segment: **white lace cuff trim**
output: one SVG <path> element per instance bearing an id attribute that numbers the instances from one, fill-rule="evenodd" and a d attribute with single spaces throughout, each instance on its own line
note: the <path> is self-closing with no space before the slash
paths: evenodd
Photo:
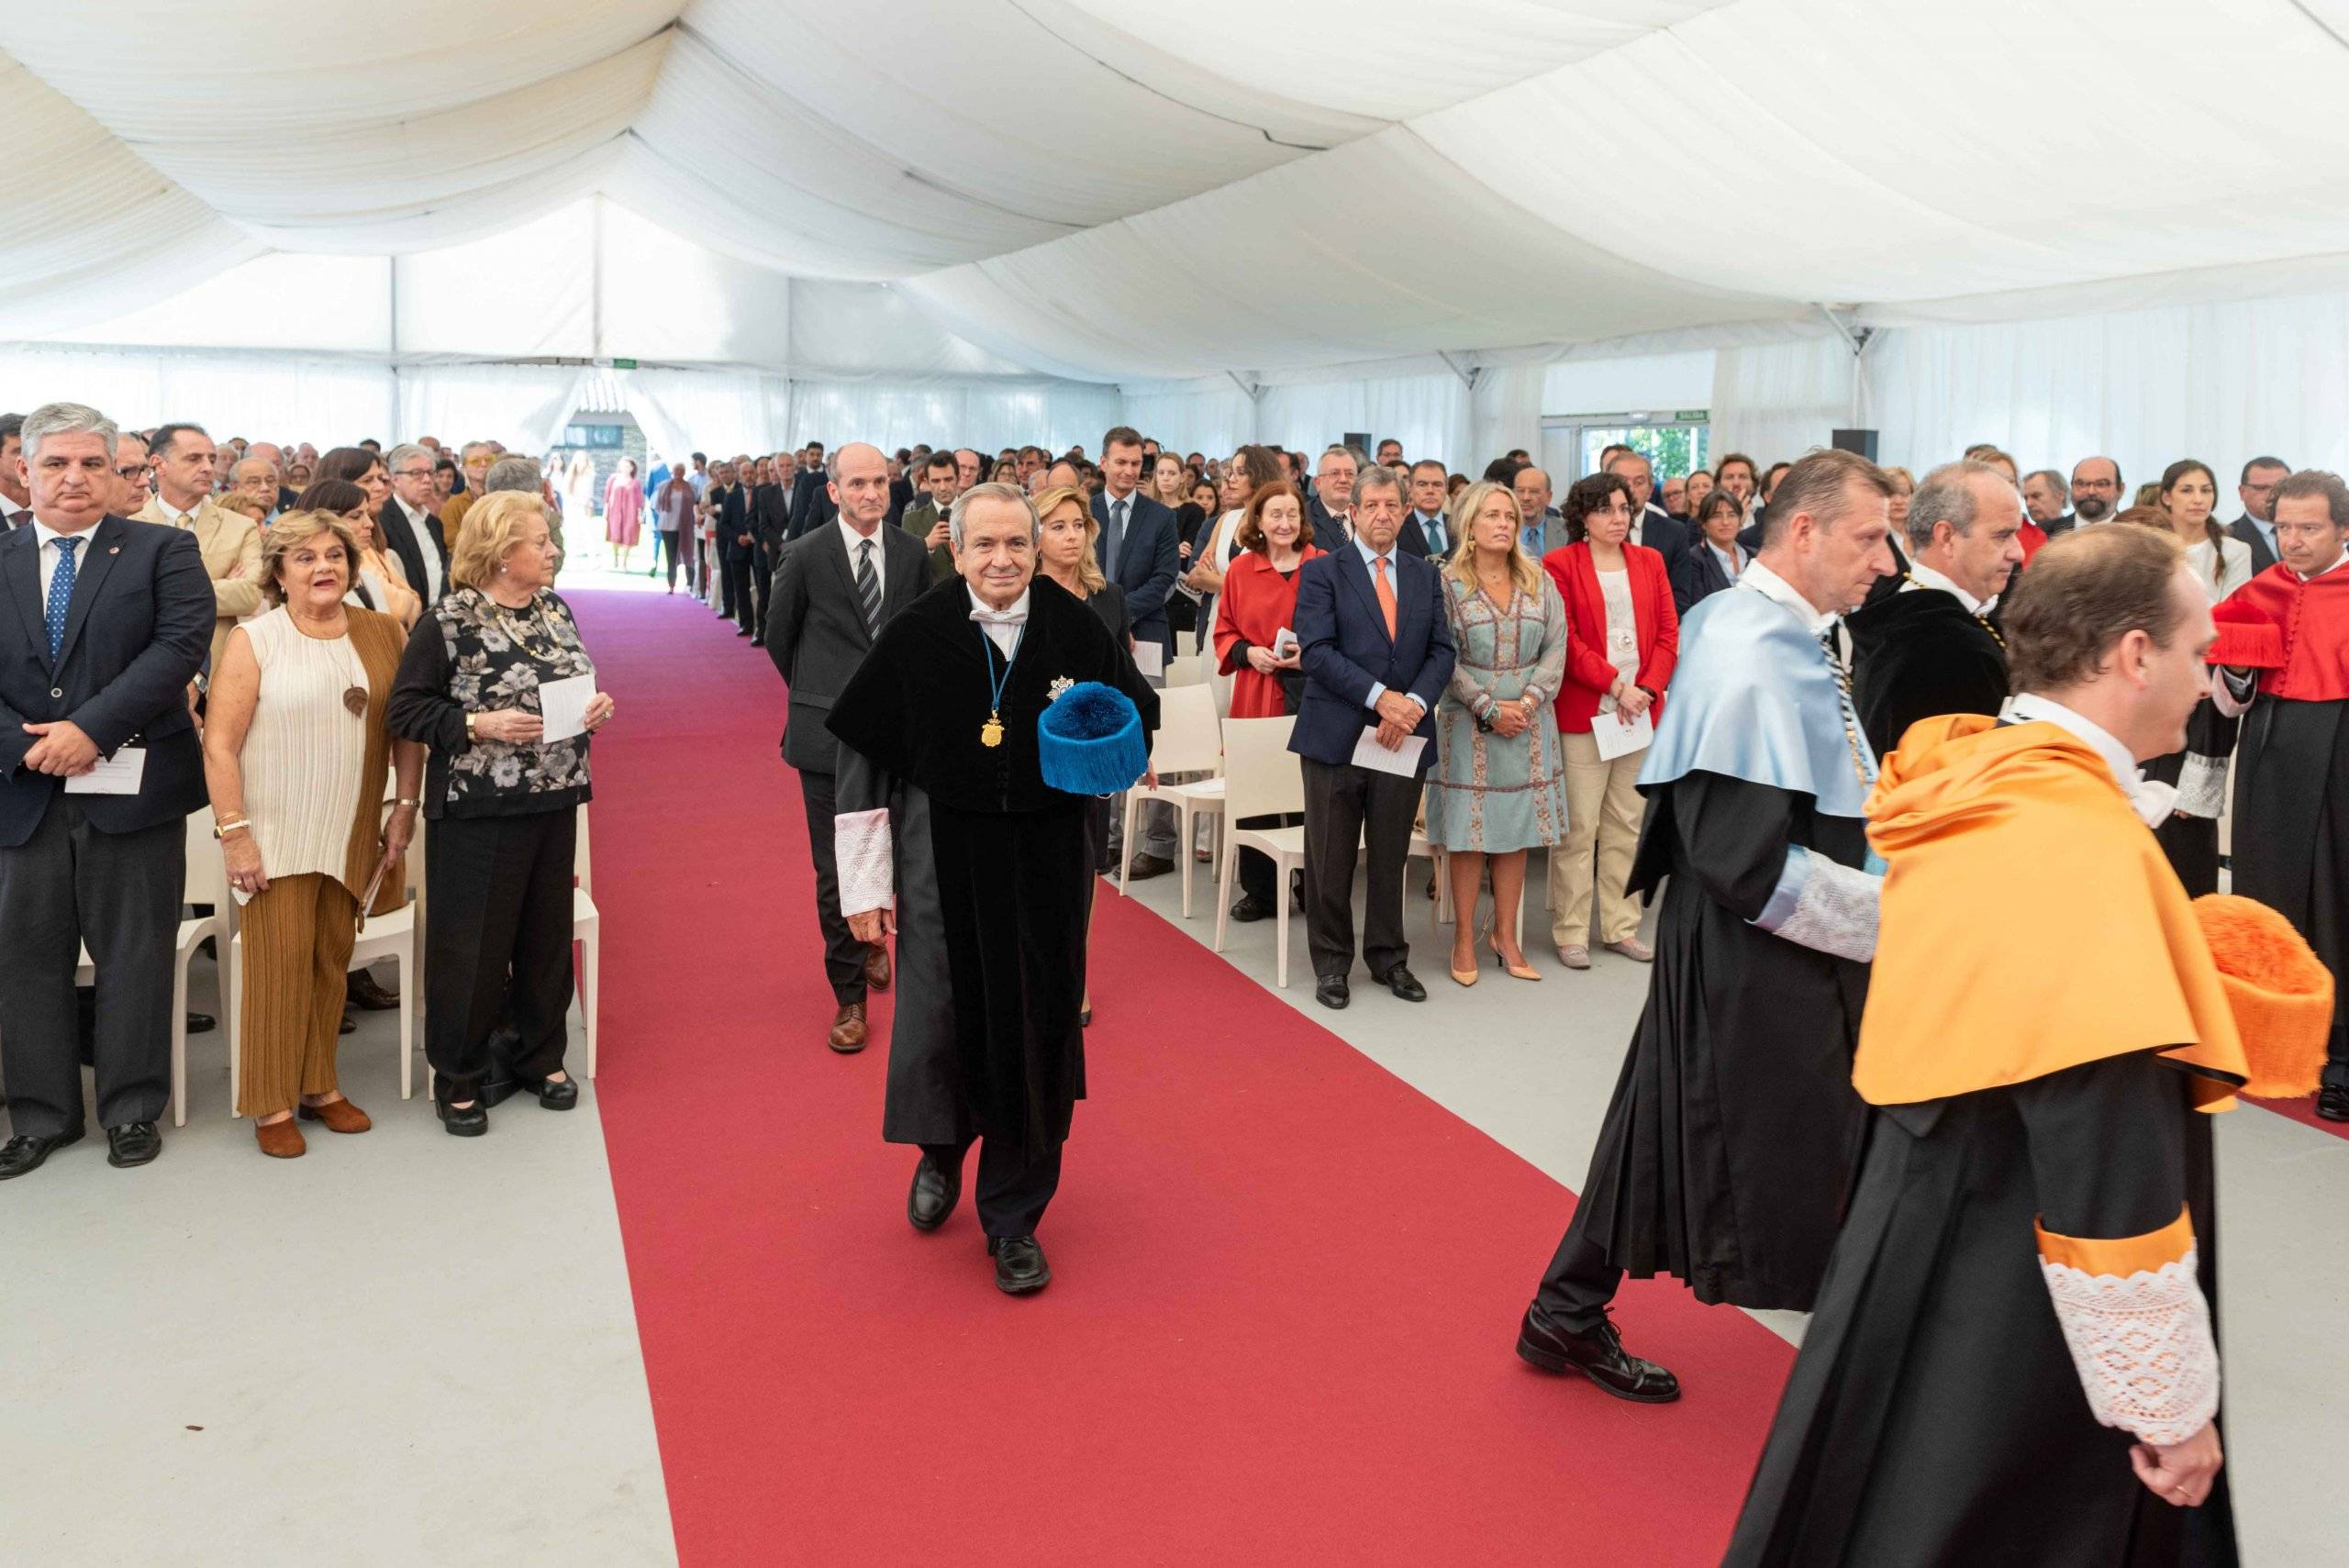
<path id="1" fill-rule="evenodd" d="M 2225 812 L 2229 759 L 2188 752 L 2182 762 L 2173 809 L 2194 817 L 2216 820 Z"/>
<path id="2" fill-rule="evenodd" d="M 2214 1417 L 2219 1402 L 2220 1369 L 2207 1305 L 2199 1285 L 2196 1251 L 2189 1246 L 2183 1259 L 2122 1278 L 2041 1260 L 2056 1315 L 2093 1416 L 2102 1425 L 2125 1430 L 2148 1443 L 2169 1445 L 2189 1439 Z"/>
<path id="3" fill-rule="evenodd" d="M 836 862 L 842 916 L 849 917 L 894 906 L 893 840 L 888 810 L 883 808 L 837 816 L 834 820 Z"/>
<path id="4" fill-rule="evenodd" d="M 1785 940 L 1854 962 L 1872 962 L 1877 934 L 1881 878 L 1797 846 L 1790 848 L 1777 884 L 1754 925 Z"/>

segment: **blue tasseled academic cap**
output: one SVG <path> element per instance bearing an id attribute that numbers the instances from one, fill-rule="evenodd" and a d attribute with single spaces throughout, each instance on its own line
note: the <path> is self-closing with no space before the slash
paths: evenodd
<path id="1" fill-rule="evenodd" d="M 1149 757 L 1137 706 L 1124 693 L 1099 682 L 1078 683 L 1045 707 L 1039 720 L 1039 754 L 1044 781 L 1051 787 L 1072 794 L 1105 795 L 1129 788 L 1148 768 Z"/>

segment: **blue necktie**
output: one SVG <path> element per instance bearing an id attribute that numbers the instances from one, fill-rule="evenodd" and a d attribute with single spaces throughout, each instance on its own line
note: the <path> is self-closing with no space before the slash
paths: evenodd
<path id="1" fill-rule="evenodd" d="M 55 541 L 61 556 L 51 578 L 46 606 L 46 625 L 51 662 L 59 657 L 75 581 L 75 552 L 82 540 L 77 538 L 61 538 Z"/>

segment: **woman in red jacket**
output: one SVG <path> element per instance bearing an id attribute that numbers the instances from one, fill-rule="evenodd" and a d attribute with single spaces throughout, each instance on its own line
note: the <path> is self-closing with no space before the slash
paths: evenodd
<path id="1" fill-rule="evenodd" d="M 1303 680 L 1293 625 L 1297 573 L 1304 562 L 1324 552 L 1313 547 L 1311 527 L 1298 489 L 1284 480 L 1258 486 L 1248 499 L 1236 530 L 1236 548 L 1218 592 L 1214 642 L 1221 670 L 1233 675 L 1230 716 L 1235 718 L 1277 717 L 1295 711 L 1292 699 Z M 1241 922 L 1266 918 L 1276 912 L 1274 862 L 1261 852 L 1242 848 L 1236 871 L 1242 893 L 1230 913 Z M 1235 827 L 1277 826 L 1278 817 L 1243 818 Z"/>
<path id="2" fill-rule="evenodd" d="M 1233 676 L 1230 717 L 1240 718 L 1280 717 L 1292 711 L 1284 691 L 1302 681 L 1295 639 L 1279 645 L 1278 633 L 1292 627 L 1298 570 L 1304 562 L 1323 553 L 1312 545 L 1312 531 L 1297 488 L 1284 481 L 1261 485 L 1249 498 L 1236 533 L 1237 550 L 1224 576 L 1213 638 L 1221 671 Z"/>
<path id="3" fill-rule="evenodd" d="M 1635 506 L 1627 483 L 1609 473 L 1579 479 L 1568 491 L 1563 508 L 1570 542 L 1542 561 L 1565 603 L 1568 637 L 1566 675 L 1555 706 L 1568 801 L 1566 839 L 1552 849 L 1549 865 L 1553 938 L 1566 968 L 1588 969 L 1592 894 L 1596 884 L 1600 940 L 1610 950 L 1639 962 L 1651 962 L 1653 952 L 1638 936 L 1641 913 L 1625 890 L 1644 810 L 1635 786 L 1645 749 L 1602 760 L 1593 728 L 1655 717 L 1676 661 L 1678 625 L 1664 557 L 1657 550 L 1627 542 Z"/>

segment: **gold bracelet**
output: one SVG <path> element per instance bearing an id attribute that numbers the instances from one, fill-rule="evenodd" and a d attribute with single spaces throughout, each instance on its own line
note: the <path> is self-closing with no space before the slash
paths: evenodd
<path id="1" fill-rule="evenodd" d="M 420 799 L 403 797 L 396 797 L 395 803 L 395 808 L 404 807 L 419 810 L 422 803 Z"/>
<path id="2" fill-rule="evenodd" d="M 223 840 L 229 833 L 240 830 L 250 831 L 250 819 L 239 818 L 223 823 L 216 822 L 213 831 L 216 840 Z"/>

